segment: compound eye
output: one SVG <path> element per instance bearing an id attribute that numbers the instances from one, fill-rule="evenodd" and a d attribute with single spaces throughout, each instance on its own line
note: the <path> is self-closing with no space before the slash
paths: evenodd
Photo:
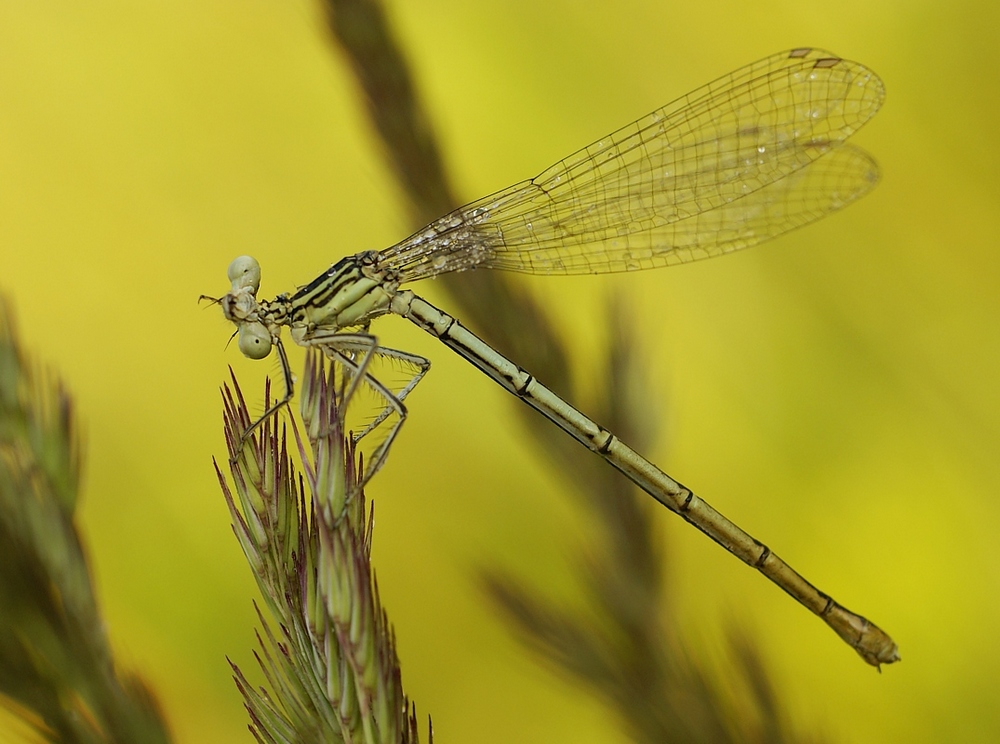
<path id="1" fill-rule="evenodd" d="M 249 256 L 239 256 L 231 262 L 228 268 L 227 275 L 232 284 L 232 292 L 236 293 L 241 290 L 249 288 L 252 294 L 256 294 L 261 278 L 261 269 L 257 260 Z"/>
<path id="2" fill-rule="evenodd" d="M 239 329 L 238 347 L 245 356 L 252 359 L 263 359 L 270 353 L 272 346 L 271 336 L 265 327 L 259 323 L 242 323 Z"/>

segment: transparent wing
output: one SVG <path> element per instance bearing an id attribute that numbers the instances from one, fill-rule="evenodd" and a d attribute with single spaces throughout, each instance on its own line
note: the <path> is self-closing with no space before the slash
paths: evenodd
<path id="1" fill-rule="evenodd" d="M 885 96 L 881 80 L 867 68 L 818 49 L 797 49 L 760 60 L 704 86 L 560 161 L 537 176 L 460 208 L 378 255 L 380 264 L 393 271 L 404 282 L 475 267 L 553 274 L 603 273 L 660 267 L 734 251 L 776 236 L 833 212 L 866 193 L 877 181 L 877 165 L 862 151 L 840 145 L 876 113 Z"/>

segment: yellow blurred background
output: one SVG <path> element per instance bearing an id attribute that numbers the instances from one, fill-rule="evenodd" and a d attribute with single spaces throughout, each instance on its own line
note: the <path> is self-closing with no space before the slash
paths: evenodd
<path id="1" fill-rule="evenodd" d="M 752 628 L 796 726 L 845 742 L 1000 741 L 995 685 L 1000 667 L 1000 523 L 999 264 L 995 242 L 1000 232 L 1000 6 L 978 2 L 655 2 L 395 0 L 388 5 L 463 198 L 471 199 L 533 174 L 577 148 L 721 74 L 781 49 L 814 44 L 866 64 L 883 76 L 889 94 L 883 111 L 855 140 L 878 158 L 884 181 L 872 195 L 840 214 L 757 249 L 719 260 L 626 277 L 522 280 L 541 294 L 587 366 L 595 356 L 591 327 L 610 288 L 627 290 L 639 325 L 663 427 L 652 457 L 849 607 L 871 617 L 899 641 L 903 662 L 876 674 L 802 607 L 664 510 L 659 512 L 677 614 L 692 641 L 711 649 L 732 617 Z M 293 289 L 345 254 L 385 246 L 407 235 L 406 215 L 340 54 L 332 50 L 321 14 L 309 0 L 16 2 L 0 2 L 0 290 L 13 300 L 27 346 L 62 375 L 76 396 L 87 452 L 81 522 L 118 658 L 155 686 L 178 742 L 246 742 L 246 718 L 225 657 L 252 669 L 255 587 L 230 528 L 210 458 L 224 456 L 218 389 L 233 364 L 251 399 L 260 402 L 262 378 L 277 367 L 241 359 L 219 310 L 198 305 L 197 295 L 225 293 L 227 262 L 240 253 L 254 254 L 264 267 L 263 296 Z M 375 328 L 387 344 L 429 356 L 435 367 L 410 400 L 411 418 L 369 494 L 377 503 L 375 558 L 381 595 L 397 631 L 406 692 L 434 719 L 437 742 L 623 742 L 613 717 L 594 700 L 537 665 L 508 634 L 474 585 L 478 567 L 500 564 L 561 596 L 572 596 L 572 554 L 587 536 L 564 479 L 531 454 L 504 392 L 435 341 L 399 319 L 387 319 Z M 447 297 L 429 281 L 420 290 L 447 308 Z"/>

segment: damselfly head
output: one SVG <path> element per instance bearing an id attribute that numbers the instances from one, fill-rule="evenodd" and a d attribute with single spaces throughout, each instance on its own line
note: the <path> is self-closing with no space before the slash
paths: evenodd
<path id="1" fill-rule="evenodd" d="M 260 307 L 255 296 L 260 284 L 260 266 L 256 259 L 249 256 L 239 256 L 230 263 L 227 274 L 231 284 L 231 291 L 219 301 L 225 317 L 237 326 L 238 344 L 240 351 L 250 359 L 263 359 L 270 353 L 273 343 L 272 337 L 266 326 L 259 319 Z"/>

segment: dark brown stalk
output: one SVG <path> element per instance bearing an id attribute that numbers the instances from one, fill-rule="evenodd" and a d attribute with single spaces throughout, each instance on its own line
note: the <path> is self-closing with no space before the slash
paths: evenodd
<path id="1" fill-rule="evenodd" d="M 586 550 L 580 562 L 580 581 L 587 589 L 589 612 L 585 615 L 553 606 L 546 598 L 494 569 L 484 572 L 484 583 L 491 597 L 503 608 L 523 640 L 566 673 L 604 698 L 618 713 L 625 727 L 637 741 L 668 742 L 789 741 L 760 659 L 745 636 L 733 648 L 729 684 L 722 684 L 709 663 L 694 652 L 671 623 L 661 548 L 654 531 L 649 500 L 604 463 L 527 408 L 518 405 L 526 427 L 571 482 L 602 533 L 598 543 Z M 376 0 L 321 0 L 336 47 L 354 72 L 359 90 L 405 199 L 415 230 L 460 204 L 449 184 L 432 128 L 401 49 L 393 35 L 384 7 Z M 461 307 L 464 320 L 550 388 L 573 401 L 573 387 L 566 349 L 539 305 L 509 277 L 499 272 L 475 271 L 438 278 Z M 641 401 L 651 399 L 636 362 L 637 349 L 626 310 L 616 301 L 609 310 L 611 344 L 603 365 L 610 384 L 605 398 L 583 407 L 640 452 L 648 445 L 657 428 Z"/>

